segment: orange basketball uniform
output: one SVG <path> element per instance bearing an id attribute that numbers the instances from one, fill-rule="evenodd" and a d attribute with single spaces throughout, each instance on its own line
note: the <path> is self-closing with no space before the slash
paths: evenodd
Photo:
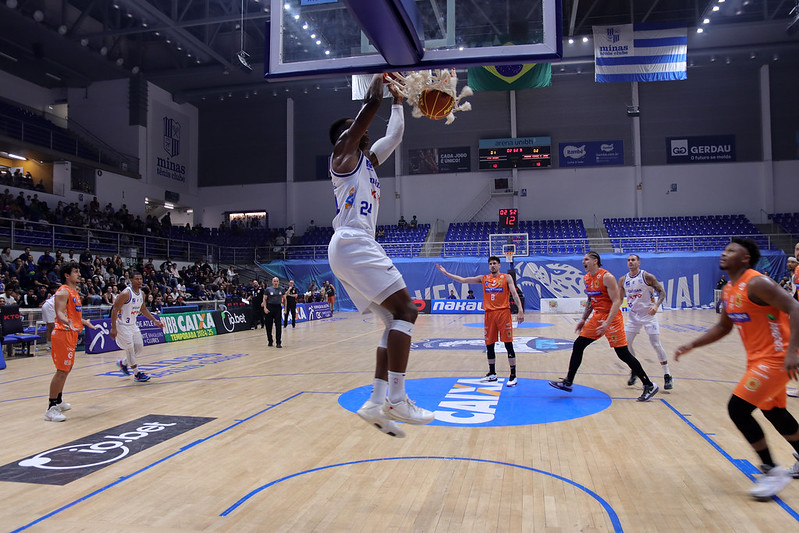
<path id="1" fill-rule="evenodd" d="M 501 342 L 512 342 L 513 336 L 512 320 L 509 300 L 510 296 L 506 273 L 500 273 L 495 277 L 489 274 L 482 277 L 483 293 L 483 307 L 485 314 L 485 341 L 486 345 L 495 343 L 498 337 Z"/>
<path id="2" fill-rule="evenodd" d="M 80 329 L 70 330 L 66 324 L 62 322 L 56 313 L 54 329 L 51 336 L 51 356 L 57 369 L 68 372 L 73 368 L 75 351 L 79 333 L 82 328 L 81 301 L 80 296 L 78 292 L 63 284 L 58 290 L 65 289 L 68 291 L 68 298 L 66 308 L 66 313 L 69 320 L 73 326 Z"/>
<path id="3" fill-rule="evenodd" d="M 601 336 L 596 332 L 600 321 L 605 321 L 612 306 L 612 301 L 609 296 L 602 277 L 609 272 L 601 267 L 596 274 L 586 273 L 584 279 L 586 293 L 591 302 L 593 313 L 580 332 L 580 336 L 596 340 Z M 614 348 L 626 346 L 627 342 L 622 315 L 619 309 L 604 335 L 608 340 L 610 346 Z"/>
<path id="4" fill-rule="evenodd" d="M 747 291 L 749 280 L 764 275 L 752 269 L 748 269 L 734 285 L 730 281 L 725 285 L 722 293 L 723 307 L 727 315 L 733 322 L 740 335 L 747 354 L 747 368 L 746 372 L 734 391 L 735 395 L 763 410 L 786 406 L 787 397 L 786 386 L 790 378 L 783 368 L 787 344 L 790 338 L 789 320 L 787 315 L 772 306 L 756 304 L 749 299 Z"/>

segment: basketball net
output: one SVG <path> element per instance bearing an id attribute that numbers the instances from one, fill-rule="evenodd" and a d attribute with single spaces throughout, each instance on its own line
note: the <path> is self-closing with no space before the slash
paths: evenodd
<path id="1" fill-rule="evenodd" d="M 457 77 L 455 69 L 436 69 L 434 70 L 412 71 L 404 75 L 397 73 L 393 75 L 397 78 L 386 76 L 387 81 L 393 85 L 406 99 L 412 108 L 412 117 L 419 118 L 423 116 L 419 106 L 420 95 L 426 90 L 431 89 L 438 90 L 452 97 L 454 101 L 453 108 L 446 118 L 446 124 L 451 124 L 455 119 L 454 112 L 471 110 L 471 104 L 467 102 L 460 103 L 461 99 L 473 94 L 472 89 L 467 85 L 457 94 Z"/>
<path id="2" fill-rule="evenodd" d="M 514 252 L 512 251 L 505 251 L 504 254 L 508 263 L 512 263 L 513 261 Z"/>

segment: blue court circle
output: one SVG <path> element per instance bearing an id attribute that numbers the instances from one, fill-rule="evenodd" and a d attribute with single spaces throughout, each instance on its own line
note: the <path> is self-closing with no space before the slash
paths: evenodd
<path id="1" fill-rule="evenodd" d="M 519 325 L 514 324 L 514 329 L 533 328 L 538 328 L 554 326 L 554 323 L 534 322 L 526 322 L 526 321 Z M 467 327 L 484 328 L 484 322 L 479 322 L 477 323 L 467 323 L 463 325 Z"/>
<path id="2" fill-rule="evenodd" d="M 595 414 L 608 408 L 612 402 L 611 398 L 602 391 L 576 384 L 570 394 L 551 387 L 546 380 L 530 379 L 519 379 L 516 387 L 506 387 L 507 378 L 501 377 L 496 383 L 480 383 L 480 377 L 446 377 L 406 380 L 406 389 L 409 396 L 419 406 L 436 413 L 436 419 L 429 425 L 456 427 L 500 427 L 534 425 L 576 419 Z M 355 413 L 371 395 L 371 386 L 363 386 L 343 393 L 338 400 L 341 407 Z"/>

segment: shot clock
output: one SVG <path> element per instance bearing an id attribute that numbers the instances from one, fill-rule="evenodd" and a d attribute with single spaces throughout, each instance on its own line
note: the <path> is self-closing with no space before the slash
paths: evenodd
<path id="1" fill-rule="evenodd" d="M 518 210 L 515 208 L 504 208 L 499 210 L 499 228 L 514 228 L 518 227 Z"/>
<path id="2" fill-rule="evenodd" d="M 523 168 L 547 168 L 551 166 L 551 137 L 526 137 L 524 138 L 485 139 L 479 140 L 479 170 Z"/>

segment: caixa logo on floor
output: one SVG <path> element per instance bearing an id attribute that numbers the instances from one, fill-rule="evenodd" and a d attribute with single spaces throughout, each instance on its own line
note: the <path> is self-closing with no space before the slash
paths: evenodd
<path id="1" fill-rule="evenodd" d="M 132 455 L 193 429 L 215 419 L 204 417 L 183 417 L 159 415 L 149 415 L 80 439 L 61 446 L 44 451 L 30 457 L 0 467 L 0 480 L 55 485 L 64 485 Z"/>

